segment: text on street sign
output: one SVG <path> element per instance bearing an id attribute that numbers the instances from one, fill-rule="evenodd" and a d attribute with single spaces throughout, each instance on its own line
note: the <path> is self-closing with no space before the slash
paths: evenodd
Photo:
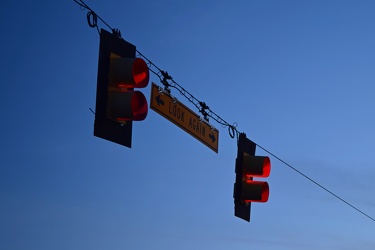
<path id="1" fill-rule="evenodd" d="M 218 144 L 219 134 L 218 130 L 211 125 L 205 121 L 197 114 L 180 102 L 172 97 L 166 92 L 163 91 L 159 86 L 152 82 L 150 108 L 158 113 L 184 130 L 211 149 L 217 153 L 218 153 Z"/>

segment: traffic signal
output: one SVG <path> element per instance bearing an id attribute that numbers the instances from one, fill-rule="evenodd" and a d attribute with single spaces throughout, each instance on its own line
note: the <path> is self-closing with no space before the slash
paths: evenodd
<path id="1" fill-rule="evenodd" d="M 245 134 L 241 133 L 239 136 L 237 157 L 235 166 L 236 176 L 236 181 L 234 185 L 234 191 L 235 215 L 236 216 L 245 220 L 250 221 L 251 202 L 267 202 L 269 195 L 269 186 L 267 182 L 253 180 L 253 177 L 269 177 L 271 166 L 269 157 L 265 156 L 255 156 L 256 144 L 247 138 Z"/>
<path id="2" fill-rule="evenodd" d="M 98 65 L 97 88 L 96 105 L 94 129 L 94 135 L 96 136 L 119 144 L 131 148 L 132 132 L 132 121 L 140 121 L 146 118 L 148 110 L 148 105 L 145 96 L 139 91 L 134 91 L 134 88 L 143 88 L 147 86 L 149 81 L 149 70 L 145 61 L 140 58 L 136 58 L 136 47 L 114 34 L 112 34 L 102 28 L 100 34 L 99 59 Z"/>

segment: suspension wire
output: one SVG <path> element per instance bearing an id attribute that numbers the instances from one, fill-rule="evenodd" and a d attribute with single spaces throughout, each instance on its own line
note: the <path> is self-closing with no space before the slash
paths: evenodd
<path id="1" fill-rule="evenodd" d="M 231 138 L 237 137 L 238 142 L 240 132 L 237 129 L 237 123 L 230 124 L 214 112 L 207 106 L 205 102 L 200 101 L 184 88 L 179 84 L 169 75 L 167 71 L 163 71 L 144 55 L 140 51 L 136 50 L 138 57 L 143 58 L 146 62 L 150 71 L 159 78 L 160 82 L 164 85 L 164 90 L 170 94 L 171 92 L 171 88 L 175 89 L 190 102 L 196 107 L 203 116 L 203 117 L 208 123 L 208 116 L 224 127 L 228 127 L 228 133 Z M 333 196 L 339 200 L 357 211 L 371 220 L 375 222 L 375 218 L 372 217 L 347 201 L 303 173 L 270 151 L 255 142 L 257 146 L 272 156 L 283 164 L 290 168 L 308 180 Z M 82 0 L 72 0 L 75 2 L 83 9 L 88 9 L 87 18 L 88 23 L 91 28 L 96 27 L 99 31 L 97 23 L 97 19 L 103 22 L 114 34 L 123 39 L 121 36 L 121 32 L 117 29 L 112 28 L 101 18 Z"/>
<path id="2" fill-rule="evenodd" d="M 304 177 L 305 178 L 322 189 L 330 194 L 344 203 L 357 211 L 368 218 L 375 222 L 375 218 L 372 217 L 358 208 L 339 196 L 314 180 L 294 167 L 290 164 L 283 160 L 279 157 L 274 154 L 265 148 L 260 145 L 256 143 L 257 146 L 275 158 L 285 165 Z"/>

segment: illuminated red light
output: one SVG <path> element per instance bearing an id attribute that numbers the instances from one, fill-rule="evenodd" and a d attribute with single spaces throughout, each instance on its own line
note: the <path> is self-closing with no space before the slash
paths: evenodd
<path id="1" fill-rule="evenodd" d="M 243 202 L 247 203 L 252 202 L 267 202 L 269 197 L 269 186 L 267 182 L 248 180 L 247 180 L 243 182 L 243 186 L 242 187 L 244 191 Z"/>
<path id="2" fill-rule="evenodd" d="M 139 58 L 136 58 L 133 64 L 132 72 L 133 76 L 134 83 L 134 87 L 139 88 L 143 88 L 147 86 L 149 81 L 149 71 L 148 67 L 146 63 L 143 59 Z"/>
<path id="3" fill-rule="evenodd" d="M 263 167 L 263 175 L 260 177 L 268 177 L 270 175 L 271 167 L 270 158 L 266 156 L 265 158 L 264 156 Z"/>
<path id="4" fill-rule="evenodd" d="M 265 156 L 251 156 L 247 154 L 244 154 L 243 161 L 243 177 L 247 178 L 256 177 L 268 177 L 270 174 L 271 169 L 271 165 L 269 157 Z"/>
<path id="5" fill-rule="evenodd" d="M 122 91 L 122 89 L 137 88 L 143 88 L 147 86 L 149 81 L 149 70 L 147 64 L 143 59 L 139 58 L 121 58 L 114 54 L 111 54 L 112 58 L 111 57 L 109 80 L 109 85 Z"/>
<path id="6" fill-rule="evenodd" d="M 131 107 L 132 111 L 131 112 L 133 116 L 133 120 L 138 121 L 144 120 L 146 118 L 148 111 L 148 105 L 147 101 L 145 97 L 141 92 L 137 91 L 135 91 L 132 96 L 131 101 Z"/>
<path id="7" fill-rule="evenodd" d="M 243 177 L 242 186 L 242 193 L 243 195 L 242 199 L 244 203 L 255 202 L 267 202 L 269 195 L 269 187 L 267 182 L 259 181 L 254 181 L 252 177 L 267 177 L 270 175 L 271 165 L 269 157 L 265 156 L 259 156 L 251 155 L 244 153 L 242 160 L 243 168 L 243 172 L 242 179 Z"/>
<path id="8" fill-rule="evenodd" d="M 145 119 L 147 115 L 148 111 L 148 106 L 147 101 L 144 95 L 139 91 L 119 92 L 113 91 L 109 93 L 108 108 L 107 112 L 110 119 L 120 123 L 126 123 L 126 121 L 140 121 Z"/>

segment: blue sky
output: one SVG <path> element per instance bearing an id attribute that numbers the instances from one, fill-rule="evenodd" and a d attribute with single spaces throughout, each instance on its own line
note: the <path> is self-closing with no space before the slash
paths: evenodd
<path id="1" fill-rule="evenodd" d="M 2 139 L 0 151 L 0 249 L 56 249 L 242 249 L 246 248 L 269 249 L 375 249 L 375 223 L 307 180 L 271 156 L 270 197 L 266 204 L 253 204 L 250 224 L 233 216 L 233 202 L 234 164 L 237 151 L 236 141 L 229 136 L 226 128 L 212 121 L 220 132 L 218 155 L 151 109 L 145 121 L 133 125 L 133 147 L 129 149 L 93 136 L 94 116 L 90 110 L 95 108 L 96 86 L 99 40 L 98 32 L 87 25 L 86 14 L 74 1 L 16 1 L 4 0 L 0 9 L 1 47 L 0 135 Z M 86 0 L 87 4 L 112 26 L 121 30 L 123 36 L 160 68 L 169 72 L 175 80 L 229 123 L 238 122 L 237 129 L 319 183 L 371 216 L 375 216 L 374 182 L 375 96 L 375 1 L 291 1 L 183 1 L 105 1 Z M 194 109 L 180 94 L 172 93 L 183 103 Z M 152 74 L 151 80 L 160 85 L 159 79 Z M 149 87 L 142 91 L 149 100 Z M 263 150 L 257 149 L 258 155 L 268 155 Z"/>

